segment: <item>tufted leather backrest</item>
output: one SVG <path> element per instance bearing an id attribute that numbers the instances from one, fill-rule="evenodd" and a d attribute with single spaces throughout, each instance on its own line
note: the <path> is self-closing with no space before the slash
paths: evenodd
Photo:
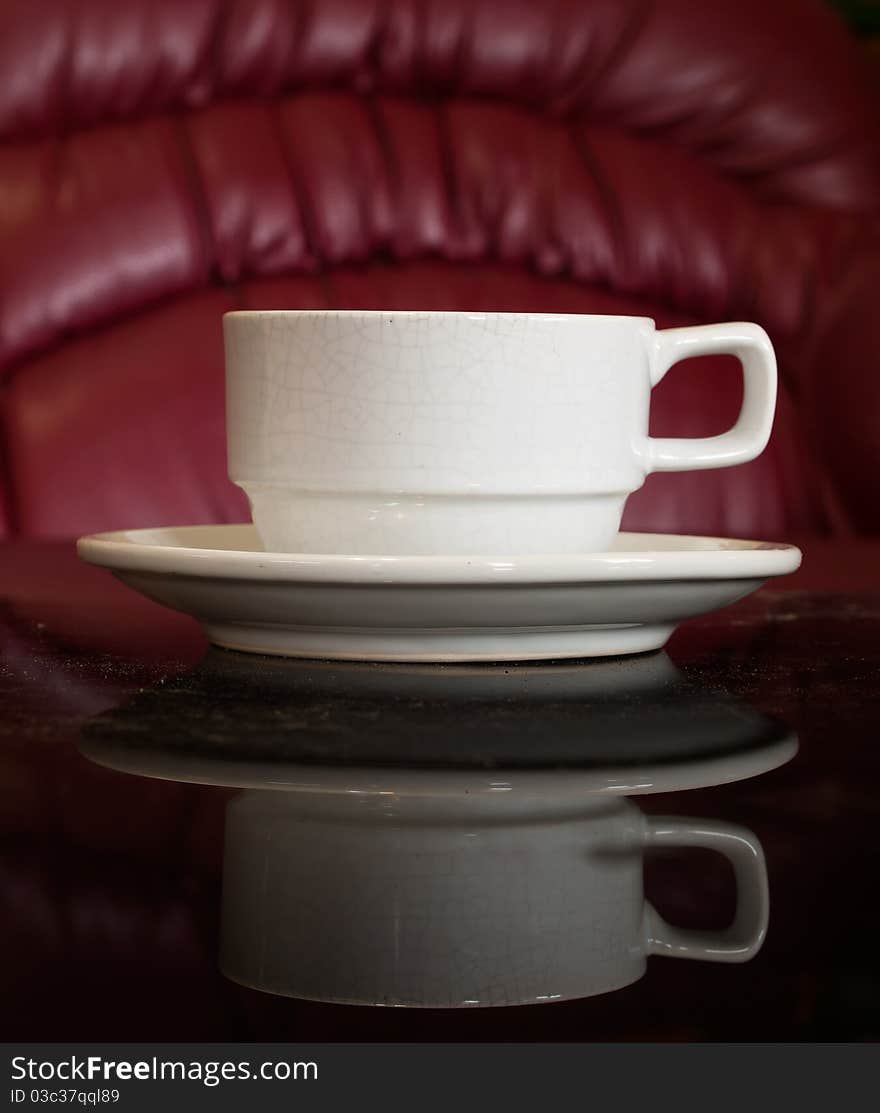
<path id="1" fill-rule="evenodd" d="M 489 308 L 649 314 L 662 325 L 729 319 L 756 319 L 777 345 L 782 381 L 775 433 L 765 456 L 750 465 L 716 472 L 655 476 L 629 501 L 628 526 L 778 536 L 795 530 L 876 530 L 880 327 L 873 302 L 880 275 L 880 142 L 876 90 L 859 52 L 828 10 L 812 0 L 654 0 L 224 0 L 7 0 L 0 8 L 0 423 L 3 438 L 0 516 L 7 533 L 64 536 L 99 528 L 236 519 L 247 507 L 225 476 L 221 313 L 235 307 Z M 682 364 L 656 390 L 654 432 L 703 436 L 730 424 L 741 393 L 732 360 Z"/>

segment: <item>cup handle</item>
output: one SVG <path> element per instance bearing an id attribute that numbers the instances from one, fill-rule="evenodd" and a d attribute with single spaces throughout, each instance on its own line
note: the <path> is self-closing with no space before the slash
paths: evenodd
<path id="1" fill-rule="evenodd" d="M 768 880 L 763 850 L 756 836 L 745 828 L 702 820 L 664 817 L 650 817 L 645 820 L 643 840 L 645 847 L 667 846 L 708 848 L 723 855 L 733 866 L 737 889 L 736 911 L 732 924 L 723 931 L 687 930 L 668 924 L 650 904 L 646 902 L 644 927 L 648 954 L 739 964 L 749 960 L 761 949 L 766 933 L 769 914 Z"/>
<path id="2" fill-rule="evenodd" d="M 665 329 L 656 332 L 651 374 L 651 385 L 656 386 L 676 362 L 690 357 L 711 354 L 732 354 L 741 361 L 744 385 L 743 402 L 737 421 L 731 429 L 720 435 L 702 438 L 647 438 L 646 461 L 648 471 L 673 471 L 732 466 L 754 459 L 765 449 L 774 419 L 777 388 L 777 370 L 775 353 L 767 333 L 758 325 L 745 322 Z"/>

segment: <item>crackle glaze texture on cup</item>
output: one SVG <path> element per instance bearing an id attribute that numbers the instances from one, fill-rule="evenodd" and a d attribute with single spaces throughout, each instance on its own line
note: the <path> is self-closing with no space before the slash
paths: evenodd
<path id="1" fill-rule="evenodd" d="M 709 821 L 647 817 L 625 799 L 571 798 L 505 791 L 501 785 L 497 792 L 413 798 L 387 793 L 244 791 L 228 805 L 224 865 L 221 968 L 233 980 L 276 994 L 347 1003 L 431 1007 L 484 1007 L 546 1002 L 600 994 L 628 985 L 643 976 L 649 954 L 727 962 L 748 961 L 762 945 L 768 918 L 767 875 L 759 842 L 743 828 Z M 643 897 L 643 853 L 649 846 L 704 846 L 728 857 L 737 878 L 737 913 L 727 932 L 687 931 L 667 924 Z"/>
<path id="2" fill-rule="evenodd" d="M 255 523 L 268 551 L 367 554 L 513 554 L 605 551 L 618 530 L 625 501 L 651 471 L 729 466 L 758 456 L 768 440 L 775 405 L 776 375 L 772 345 L 759 326 L 739 323 L 657 331 L 649 318 L 582 315 L 339 311 L 233 312 L 225 316 L 229 474 L 248 494 Z M 733 353 L 742 361 L 745 387 L 742 413 L 733 429 L 715 438 L 659 439 L 648 437 L 650 390 L 677 360 L 711 352 Z"/>

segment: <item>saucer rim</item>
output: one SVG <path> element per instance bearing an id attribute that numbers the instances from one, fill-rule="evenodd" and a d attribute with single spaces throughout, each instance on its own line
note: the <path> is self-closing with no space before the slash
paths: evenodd
<path id="1" fill-rule="evenodd" d="M 516 557 L 483 555 L 463 556 L 403 556 L 265 552 L 253 549 L 228 549 L 161 541 L 162 537 L 188 530 L 209 540 L 212 533 L 237 529 L 244 535 L 257 533 L 251 523 L 228 523 L 212 525 L 170 526 L 110 531 L 81 536 L 76 543 L 78 556 L 87 563 L 115 571 L 140 572 L 250 580 L 379 585 L 497 584 L 566 584 L 707 579 L 764 579 L 795 572 L 802 562 L 802 552 L 789 543 L 683 534 L 621 532 L 620 539 L 637 537 L 644 541 L 656 540 L 659 547 L 578 554 L 538 554 Z M 671 539 L 690 543 L 692 547 L 661 547 Z"/>

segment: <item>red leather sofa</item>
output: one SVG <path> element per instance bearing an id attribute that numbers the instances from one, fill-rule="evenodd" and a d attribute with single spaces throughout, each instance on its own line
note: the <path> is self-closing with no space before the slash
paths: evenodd
<path id="1" fill-rule="evenodd" d="M 314 0 L 5 0 L 0 9 L 0 531 L 7 536 L 68 536 L 101 528 L 241 519 L 248 510 L 225 474 L 221 314 L 234 306 L 515 309 L 650 314 L 661 324 L 752 318 L 767 327 L 779 351 L 782 388 L 773 440 L 761 460 L 729 471 L 654 476 L 628 507 L 629 527 L 760 535 L 876 531 L 880 456 L 880 316 L 875 305 L 880 276 L 880 118 L 873 74 L 833 13 L 817 0 L 655 0 L 649 5 L 633 0 Z M 683 364 L 656 391 L 654 432 L 696 436 L 720 430 L 733 418 L 741 388 L 732 360 Z"/>

